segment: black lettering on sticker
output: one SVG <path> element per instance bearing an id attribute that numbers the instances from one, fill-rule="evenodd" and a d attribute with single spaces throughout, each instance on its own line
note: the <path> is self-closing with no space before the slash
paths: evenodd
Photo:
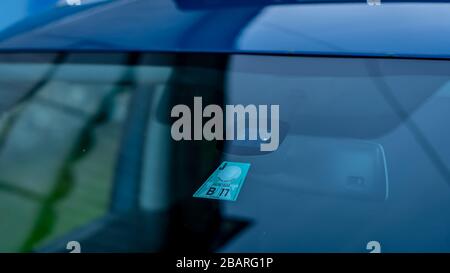
<path id="1" fill-rule="evenodd" d="M 213 195 L 215 192 L 217 188 L 213 187 L 210 187 L 207 192 L 206 195 Z"/>
<path id="2" fill-rule="evenodd" d="M 227 196 L 230 190 L 231 189 L 226 188 L 222 188 L 221 192 L 220 192 L 219 196 Z"/>

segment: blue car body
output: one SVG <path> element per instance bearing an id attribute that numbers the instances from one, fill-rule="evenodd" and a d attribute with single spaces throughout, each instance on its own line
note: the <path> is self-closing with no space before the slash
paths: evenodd
<path id="1" fill-rule="evenodd" d="M 238 1 L 214 1 L 213 5 L 206 1 L 192 0 L 180 1 L 153 0 L 155 1 L 109 1 L 88 5 L 58 7 L 16 24 L 0 33 L 0 50 L 78 50 L 184 52 L 225 52 L 318 55 L 375 56 L 428 58 L 449 58 L 450 36 L 449 6 L 441 1 L 435 1 L 423 3 L 412 1 L 383 1 L 381 5 L 370 5 L 363 1 L 334 1 L 297 3 L 293 1 L 246 1 L 244 5 Z"/>
<path id="2" fill-rule="evenodd" d="M 13 125 L 2 126 L 0 157 L 0 193 L 12 208 L 15 204 L 21 215 L 9 215 L 8 219 L 34 227 L 3 239 L 8 250 L 53 252 L 65 250 L 67 241 L 80 241 L 83 250 L 94 252 L 184 250 L 239 252 L 367 252 L 375 242 L 387 252 L 450 252 L 448 219 L 450 171 L 447 117 L 450 113 L 450 63 L 450 4 L 445 1 L 381 1 L 381 5 L 367 1 L 215 0 L 118 0 L 78 5 L 60 5 L 29 17 L 0 31 L 0 77 L 0 95 L 7 97 L 0 106 Z M 208 142 L 175 142 L 168 134 L 170 106 L 176 103 L 190 104 L 195 96 L 203 96 L 205 102 L 239 104 L 280 105 L 280 150 L 270 153 L 258 153 L 250 143 L 212 144 Z M 249 166 L 247 179 L 236 203 L 203 199 L 192 196 L 222 162 L 241 162 Z M 99 179 L 94 175 L 104 164 L 112 174 Z M 13 161 L 18 158 L 26 163 L 16 166 Z M 118 146 L 117 159 L 108 152 L 115 151 Z M 43 167 L 35 168 L 37 160 Z"/>

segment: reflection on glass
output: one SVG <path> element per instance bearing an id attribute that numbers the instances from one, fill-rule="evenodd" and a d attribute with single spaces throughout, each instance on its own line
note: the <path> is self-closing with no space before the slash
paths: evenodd
<path id="1" fill-rule="evenodd" d="M 450 203 L 449 147 L 450 127 L 446 126 L 449 109 L 450 64 L 440 61 L 346 58 L 320 58 L 210 54 L 106 54 L 82 54 L 0 55 L 0 194 L 0 251 L 67 251 L 66 246 L 69 241 L 79 241 L 83 252 L 118 252 L 184 250 L 251 252 L 365 252 L 367 243 L 375 240 L 383 244 L 383 252 L 410 251 L 450 251 L 450 242 L 446 239 L 450 225 L 445 212 Z M 262 152 L 258 149 L 261 140 L 208 140 L 176 141 L 171 138 L 171 109 L 181 103 L 193 109 L 193 97 L 201 97 L 204 105 L 279 105 L 279 147 L 276 151 Z M 251 165 L 236 202 L 196 198 L 192 195 L 224 161 L 247 163 Z"/>

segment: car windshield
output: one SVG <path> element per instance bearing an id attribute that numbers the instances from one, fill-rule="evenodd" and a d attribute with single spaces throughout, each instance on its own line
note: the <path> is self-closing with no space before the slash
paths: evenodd
<path id="1" fill-rule="evenodd" d="M 224 252 L 367 252 L 367 242 L 378 241 L 385 252 L 423 252 L 450 251 L 450 217 L 446 214 L 450 206 L 450 126 L 450 62 L 438 60 L 210 54 L 66 53 L 0 54 L 0 244 L 1 252 L 67 252 L 67 242 L 78 241 L 85 252 L 192 250 Z"/>

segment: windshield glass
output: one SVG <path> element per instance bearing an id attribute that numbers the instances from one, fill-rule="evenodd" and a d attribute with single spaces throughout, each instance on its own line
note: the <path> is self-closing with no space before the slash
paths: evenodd
<path id="1" fill-rule="evenodd" d="M 68 252 L 67 242 L 78 241 L 84 252 L 195 250 L 226 252 L 367 252 L 366 245 L 373 240 L 379 242 L 384 252 L 450 252 L 450 219 L 446 212 L 450 206 L 450 128 L 447 124 L 450 113 L 450 62 L 433 60 L 208 54 L 148 54 L 78 53 L 14 54 L 0 54 L 0 216 L 0 251 Z"/>

